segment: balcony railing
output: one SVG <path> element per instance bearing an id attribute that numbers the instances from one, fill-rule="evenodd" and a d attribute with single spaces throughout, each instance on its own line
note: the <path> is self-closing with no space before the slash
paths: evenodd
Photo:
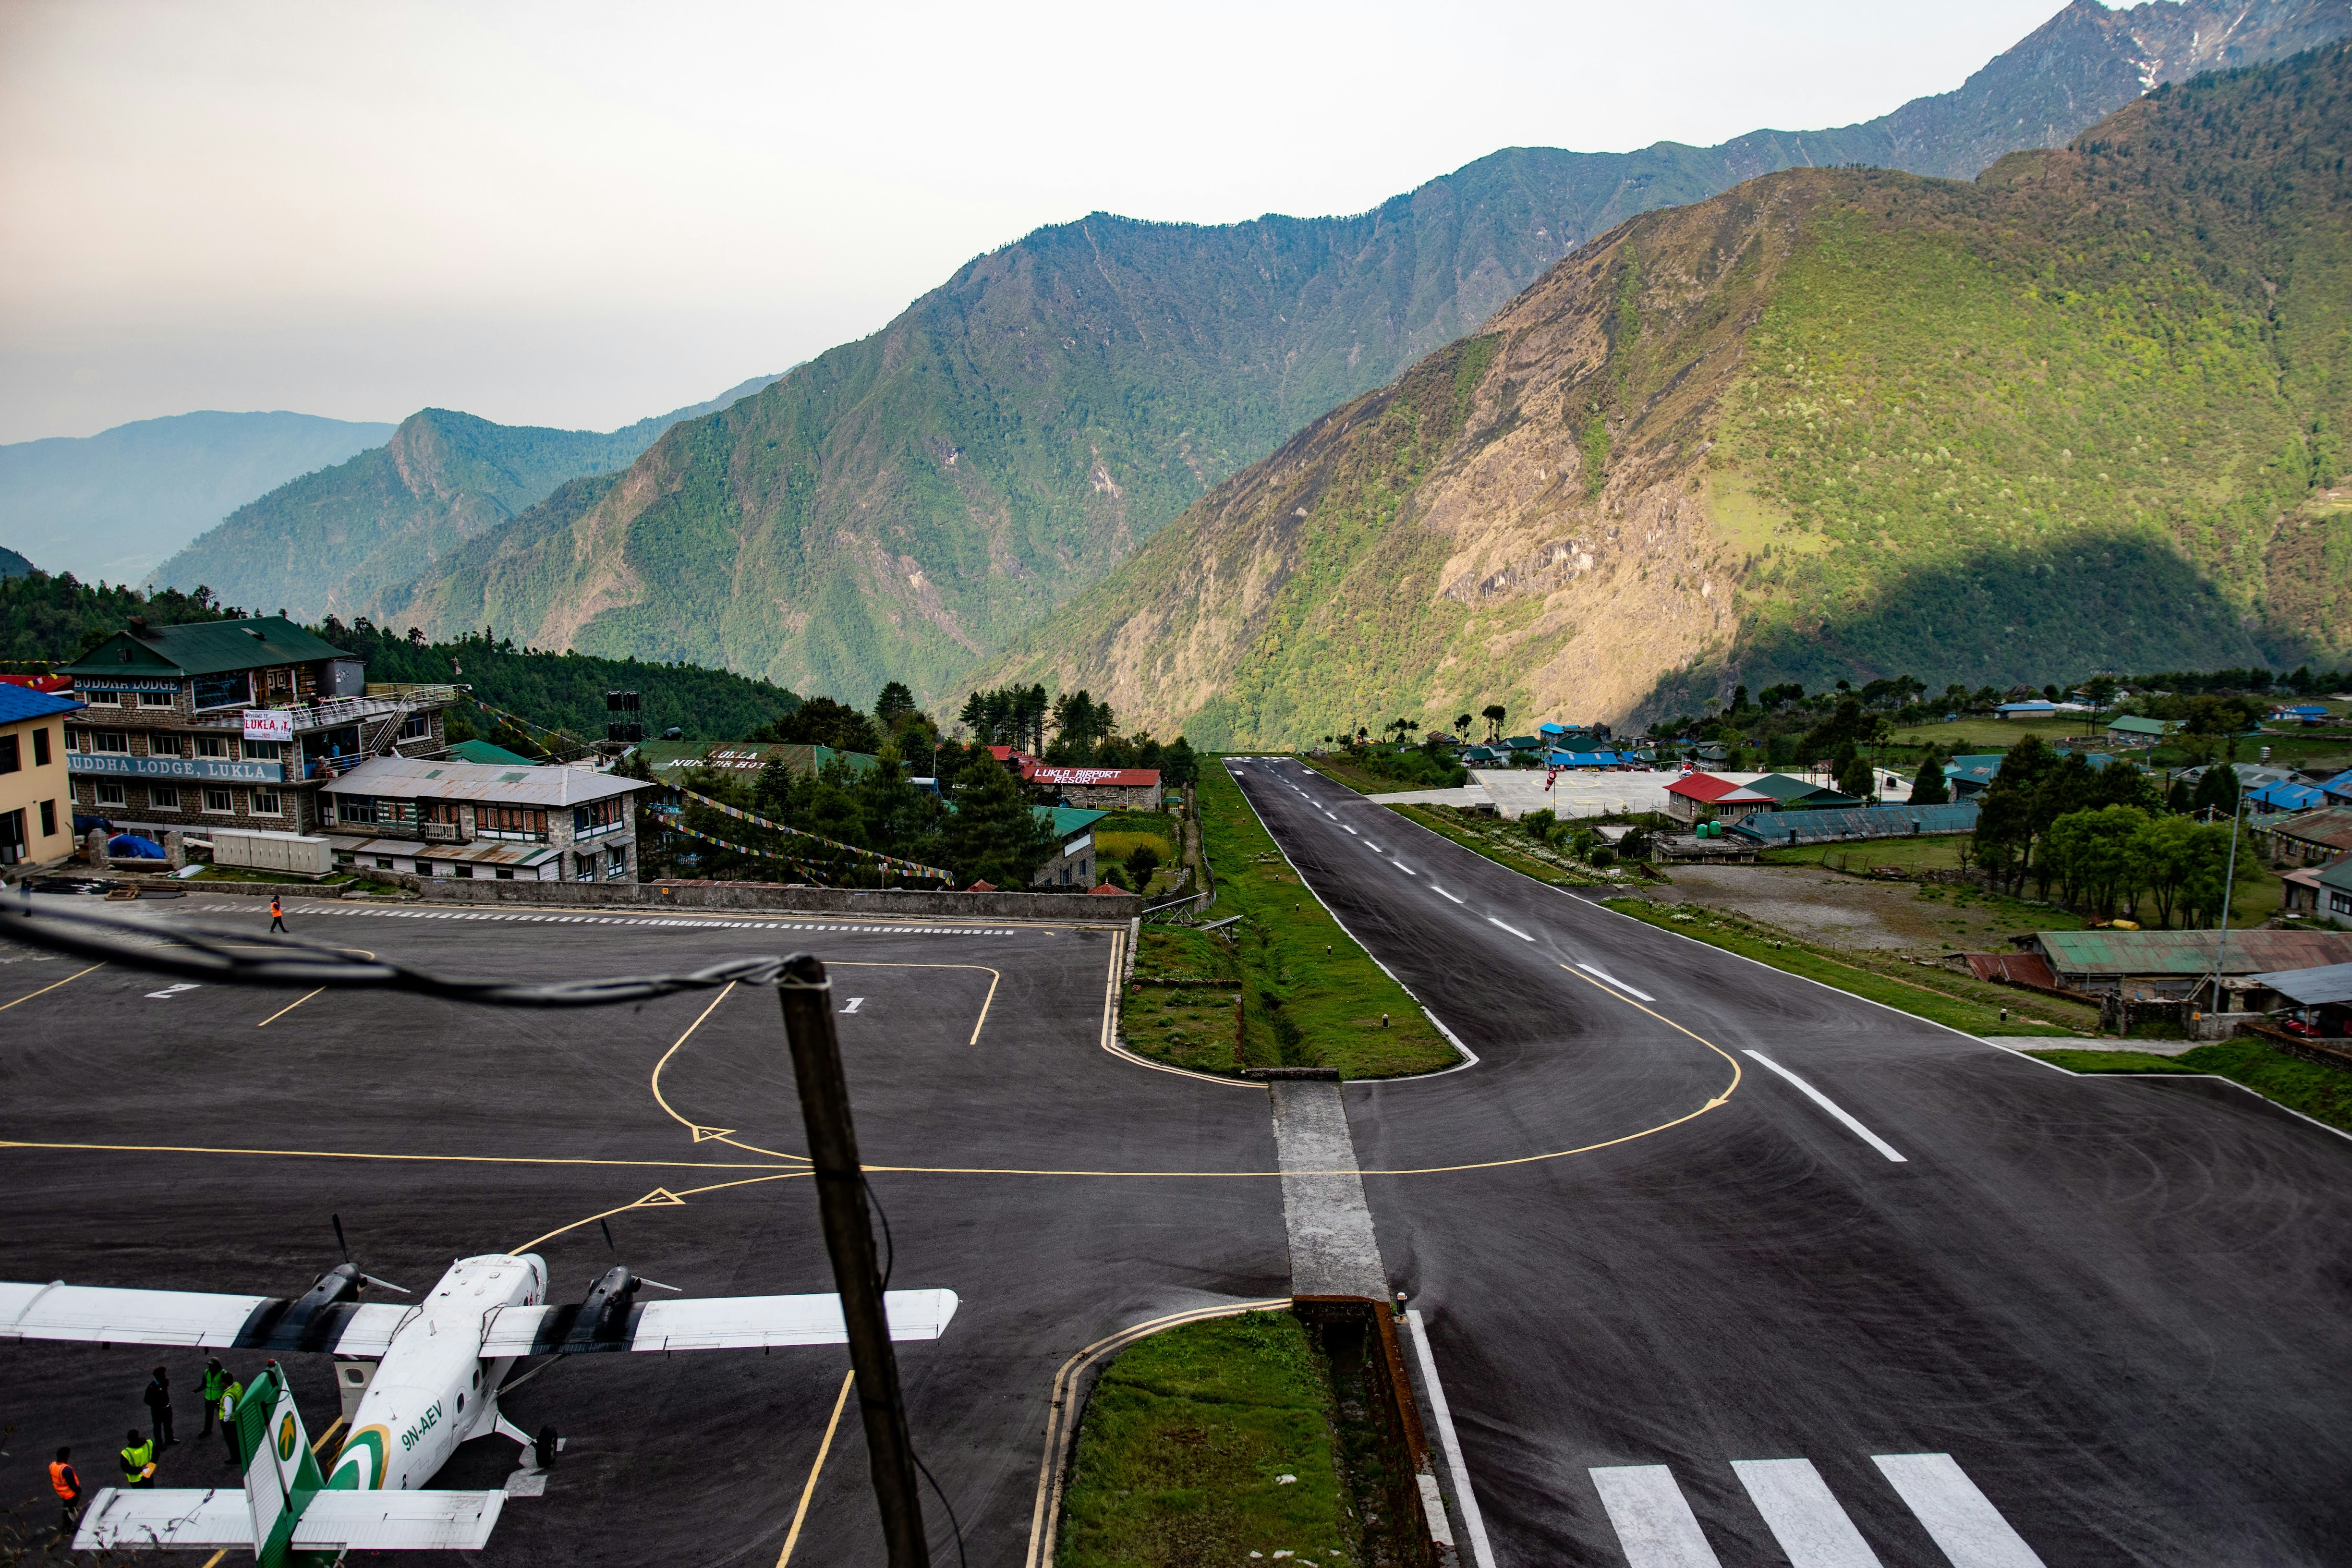
<path id="1" fill-rule="evenodd" d="M 287 708 L 296 734 L 350 726 L 364 721 L 406 715 L 424 709 L 446 706 L 463 698 L 463 689 L 446 686 L 371 689 L 367 696 L 337 698 Z M 242 731 L 243 710 L 202 714 L 188 721 L 168 710 L 146 710 L 171 727 Z"/>

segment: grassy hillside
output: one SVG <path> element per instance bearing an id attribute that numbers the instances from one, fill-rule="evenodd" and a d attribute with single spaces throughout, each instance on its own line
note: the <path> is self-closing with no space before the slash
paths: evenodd
<path id="1" fill-rule="evenodd" d="M 573 478 L 624 468 L 671 425 L 721 408 L 772 378 L 754 378 L 718 398 L 605 433 L 504 426 L 448 410 L 425 409 L 402 422 L 386 444 L 278 487 L 239 508 L 165 562 L 155 581 L 185 588 L 206 583 L 230 602 L 286 609 L 298 617 L 353 614 L 387 585 L 407 583 L 466 541 L 498 528 Z"/>
<path id="2" fill-rule="evenodd" d="M 70 572 L 89 580 L 134 581 L 238 507 L 301 475 L 340 463 L 390 438 L 393 425 L 342 421 L 286 412 L 201 412 L 124 424 L 87 437 L 54 437 L 0 446 L 0 543 L 21 551 L 53 572 Z"/>
<path id="3" fill-rule="evenodd" d="M 1391 716 L 1476 711 L 1487 701 L 1588 721 L 1676 710 L 1745 682 L 1913 674 L 1937 687 L 2042 679 L 2042 670 L 2339 662 L 2352 631 L 2337 607 L 2352 577 L 2352 522 L 2322 491 L 2342 469 L 2352 372 L 2352 242 L 2342 161 L 2352 123 L 2346 49 L 2336 46 L 2280 65 L 2169 88 L 2129 106 L 2062 152 L 2011 155 L 1970 184 L 1867 170 L 1785 171 L 1697 205 L 1636 218 L 1561 263 L 1473 339 L 1431 355 L 1390 386 L 1335 412 L 1222 489 L 976 679 L 1035 679 L 1106 693 L 1128 720 L 1237 746 L 1293 741 Z"/>
<path id="4" fill-rule="evenodd" d="M 2346 0 L 2199 1 L 2116 12 L 2080 0 L 1952 93 L 1911 103 L 1881 120 L 1829 132 L 1759 132 L 1712 149 L 1665 143 L 1624 155 L 1507 149 L 1355 216 L 1192 226 L 1091 215 L 977 258 L 873 337 L 833 350 L 731 411 L 672 432 L 589 509 L 494 547 L 448 554 L 415 587 L 383 596 L 372 611 L 442 634 L 487 622 L 531 643 L 725 666 L 861 700 L 895 677 L 932 704 L 1026 627 L 1114 568 L 1204 494 L 1319 416 L 1479 325 L 1568 251 L 1643 211 L 1696 201 L 1772 169 L 1863 162 L 1969 174 L 2009 148 L 2053 144 L 2140 92 L 2143 68 L 2163 76 L 2228 49 L 2258 55 L 2346 29 Z"/>

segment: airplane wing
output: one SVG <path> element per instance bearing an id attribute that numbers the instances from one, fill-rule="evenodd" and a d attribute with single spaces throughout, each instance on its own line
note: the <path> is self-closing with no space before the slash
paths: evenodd
<path id="1" fill-rule="evenodd" d="M 294 1550 L 358 1550 L 477 1551 L 486 1546 L 506 1499 L 505 1491 L 417 1490 L 364 1491 L 323 1489 L 312 1495 L 296 1521 L 290 1544 Z"/>
<path id="2" fill-rule="evenodd" d="M 721 1349 L 777 1348 L 846 1342 L 846 1335 L 839 1297 L 832 1293 L 657 1300 L 632 1307 L 625 1331 L 607 1340 L 574 1332 L 577 1306 L 509 1307 L 491 1314 L 482 1352 L 485 1358 L 617 1351 L 660 1352 Z M 887 1291 L 884 1301 L 894 1341 L 940 1339 L 961 1302 L 954 1290 L 939 1289 Z"/>
<path id="3" fill-rule="evenodd" d="M 76 1286 L 57 1281 L 47 1284 L 0 1282 L 0 1342 L 34 1340 L 122 1344 L 149 1344 L 215 1349 L 334 1352 L 357 1356 L 382 1356 L 398 1325 L 415 1309 L 403 1304 L 339 1303 L 319 1310 L 298 1330 L 284 1324 L 289 1298 Z"/>
<path id="4" fill-rule="evenodd" d="M 253 1547 L 253 1527 L 244 1489 L 235 1486 L 214 1489 L 100 1489 L 84 1513 L 73 1543 L 75 1552 L 152 1548 Z"/>
<path id="5" fill-rule="evenodd" d="M 0 1283 L 0 1342 L 29 1339 L 223 1348 L 234 1346 L 242 1329 L 271 1300 L 266 1297 L 69 1286 L 61 1281 L 47 1284 Z"/>

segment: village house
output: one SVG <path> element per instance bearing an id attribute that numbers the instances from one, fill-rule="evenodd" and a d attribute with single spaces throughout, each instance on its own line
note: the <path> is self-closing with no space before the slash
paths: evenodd
<path id="1" fill-rule="evenodd" d="M 636 863 L 634 794 L 659 785 L 583 768 L 557 765 L 508 766 L 387 757 L 369 760 L 329 781 L 321 790 L 331 809 L 330 838 L 339 855 L 358 867 L 426 876 L 503 879 L 593 881 L 630 879 Z"/>
<path id="2" fill-rule="evenodd" d="M 63 737 L 65 717 L 81 712 L 80 704 L 70 698 L 12 684 L 0 684 L 0 868 L 60 859 L 74 848 L 71 787 Z"/>
<path id="3" fill-rule="evenodd" d="M 2352 852 L 2352 808 L 2330 806 L 2263 821 L 2259 830 L 2267 839 L 2270 858 L 2308 866 L 2319 865 Z"/>
<path id="4" fill-rule="evenodd" d="M 139 619 L 58 673 L 72 677 L 82 709 L 67 726 L 67 762 L 76 810 L 143 834 L 226 828 L 310 834 L 324 821 L 318 791 L 341 773 L 374 757 L 438 755 L 446 749 L 443 712 L 462 696 L 456 687 L 368 687 L 362 661 L 279 616 L 152 627 Z"/>
<path id="5" fill-rule="evenodd" d="M 1695 773 L 1681 776 L 1665 787 L 1667 814 L 1678 821 L 1690 824 L 1706 820 L 1734 822 L 1758 812 L 1774 810 L 1779 804 L 1771 795 L 1757 792 L 1716 774 Z"/>
<path id="6" fill-rule="evenodd" d="M 2074 992 L 2143 999 L 2178 999 L 2210 994 L 2218 961 L 2225 992 L 2244 989 L 2247 977 L 2259 973 L 2352 962 L 2352 933 L 2259 930 L 2230 931 L 2225 949 L 2216 930 L 2133 931 L 2102 930 L 2036 932 L 2014 939 L 2019 947 L 2045 960 L 2057 984 Z"/>

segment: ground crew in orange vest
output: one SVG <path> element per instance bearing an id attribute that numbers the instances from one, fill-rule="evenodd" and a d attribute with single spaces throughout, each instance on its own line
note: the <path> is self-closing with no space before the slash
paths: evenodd
<path id="1" fill-rule="evenodd" d="M 282 917 L 282 907 L 278 896 L 273 893 L 270 902 L 271 925 L 269 931 L 273 932 L 289 932 Z"/>
<path id="2" fill-rule="evenodd" d="M 126 1488 L 152 1487 L 156 1468 L 154 1458 L 155 1449 L 152 1439 L 145 1438 L 134 1428 L 127 1433 L 125 1447 L 120 1451 L 123 1478 L 122 1485 Z"/>
<path id="3" fill-rule="evenodd" d="M 78 1473 L 69 1461 L 71 1449 L 61 1446 L 48 1467 L 48 1476 L 53 1489 L 59 1500 L 61 1510 L 58 1535 L 67 1537 L 74 1531 L 82 1507 L 83 1490 Z"/>

